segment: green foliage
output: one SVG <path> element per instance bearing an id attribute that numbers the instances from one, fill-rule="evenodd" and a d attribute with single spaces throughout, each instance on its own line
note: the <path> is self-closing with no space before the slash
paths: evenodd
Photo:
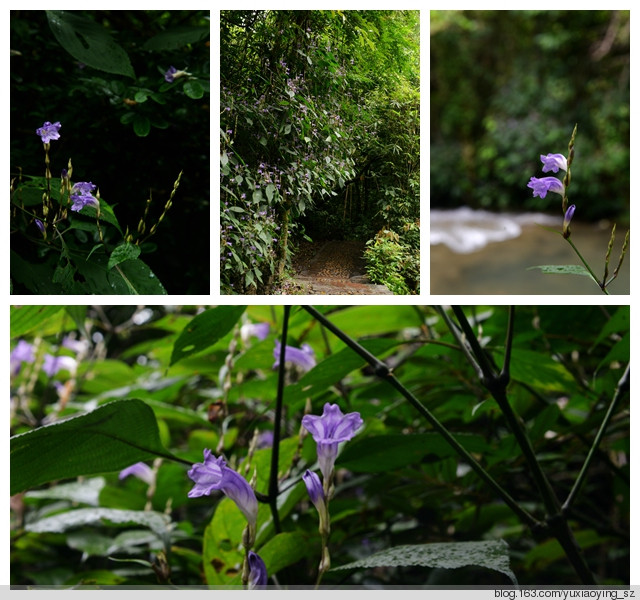
<path id="1" fill-rule="evenodd" d="M 419 293 L 419 250 L 400 243 L 400 238 L 395 232 L 388 230 L 382 230 L 375 239 L 367 241 L 367 248 L 364 255 L 366 260 L 366 272 L 373 283 L 385 284 L 394 294 L 412 294 Z"/>
<path id="2" fill-rule="evenodd" d="M 281 277 L 298 236 L 352 237 L 356 230 L 369 237 L 389 218 L 380 211 L 378 198 L 389 186 L 400 191 L 409 207 L 409 221 L 415 223 L 419 214 L 419 58 L 418 11 L 221 11 L 221 269 L 223 293 L 270 292 L 274 282 Z"/>
<path id="3" fill-rule="evenodd" d="M 188 466 L 202 460 L 205 447 L 254 484 L 260 499 L 254 548 L 282 587 L 315 583 L 321 545 L 317 514 L 301 478 L 307 469 L 317 470 L 317 449 L 311 435 L 300 435 L 303 414 L 320 414 L 326 402 L 359 413 L 365 424 L 355 437 L 339 447 L 333 496 L 329 504 L 331 568 L 321 582 L 329 586 L 467 585 L 550 584 L 566 586 L 581 583 L 552 527 L 531 528 L 424 417 L 405 393 L 410 391 L 522 509 L 542 523 L 549 516 L 527 458 L 498 402 L 487 391 L 443 316 L 453 319 L 455 313 L 421 306 L 328 306 L 316 308 L 337 330 L 331 331 L 306 310 L 293 307 L 288 324 L 288 346 L 311 345 L 317 365 L 303 374 L 288 365 L 281 383 L 272 355 L 283 325 L 283 308 L 264 305 L 244 307 L 147 306 L 11 307 L 11 336 L 11 585 L 240 585 L 246 519 L 232 500 L 219 493 L 189 499 Z M 569 509 L 569 527 L 598 583 L 629 584 L 630 456 L 629 394 L 623 382 L 630 358 L 630 307 L 554 306 L 517 306 L 513 315 L 506 306 L 461 306 L 469 324 L 464 341 L 477 340 L 489 364 L 498 371 L 510 356 L 510 382 L 505 390 L 539 464 L 560 503 L 568 498 L 602 427 L 601 439 Z M 284 386 L 282 431 L 278 446 L 278 530 L 268 501 L 273 445 L 262 437 L 274 431 L 274 408 L 280 383 Z M 150 466 L 150 479 L 119 478 L 118 471 L 142 459 Z M 66 358 L 66 368 L 49 376 L 42 368 L 47 355 Z M 244 325 L 268 322 L 270 329 L 265 339 L 249 336 Z M 358 345 L 391 369 L 391 374 L 358 351 Z M 20 342 L 31 344 L 31 355 L 15 353 Z M 513 336 L 506 335 L 510 318 Z"/>
<path id="4" fill-rule="evenodd" d="M 559 212 L 557 200 L 551 193 L 546 198 L 532 197 L 526 185 L 529 178 L 540 173 L 539 154 L 566 153 L 566 141 L 575 123 L 580 123 L 581 138 L 576 150 L 571 196 L 579 201 L 580 218 L 591 220 L 624 216 L 628 214 L 629 150 L 629 11 L 588 11 L 510 10 L 506 11 L 431 11 L 431 204 L 439 207 L 466 205 L 496 210 L 526 210 Z"/>

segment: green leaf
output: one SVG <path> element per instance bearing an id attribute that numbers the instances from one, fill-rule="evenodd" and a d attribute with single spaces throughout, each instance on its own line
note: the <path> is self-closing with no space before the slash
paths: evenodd
<path id="1" fill-rule="evenodd" d="M 139 461 L 150 460 L 159 456 L 175 459 L 161 444 L 156 420 L 153 411 L 142 401 L 133 399 L 115 401 L 104 405 L 91 412 L 33 430 L 10 438 L 10 491 L 11 495 L 54 480 L 121 470 Z"/>
<path id="2" fill-rule="evenodd" d="M 511 571 L 507 544 L 503 539 L 494 541 L 460 542 L 399 546 L 387 549 L 361 560 L 331 569 L 333 571 L 345 569 L 406 566 L 420 566 L 451 569 L 469 566 L 478 566 L 495 570 L 506 575 L 513 583 L 517 585 L 515 574 Z"/>
<path id="3" fill-rule="evenodd" d="M 57 40 L 66 51 L 77 60 L 93 68 L 107 72 L 135 78 L 135 74 L 127 54 L 121 46 L 114 42 L 108 30 L 102 27 L 92 20 L 80 15 L 66 11 L 45 11 L 52 31 Z"/>
<path id="4" fill-rule="evenodd" d="M 162 32 L 154 36 L 145 42 L 143 46 L 143 50 L 171 50 L 180 48 L 190 44 L 205 40 L 209 36 L 210 32 L 209 26 L 183 26 L 173 28 Z"/>
<path id="5" fill-rule="evenodd" d="M 107 267 L 108 269 L 112 269 L 117 264 L 119 264 L 127 260 L 131 260 L 135 259 L 139 256 L 141 251 L 139 246 L 132 244 L 128 242 L 124 242 L 114 249 L 109 259 Z"/>
<path id="6" fill-rule="evenodd" d="M 150 268 L 140 259 L 128 260 L 122 264 L 116 265 L 115 270 L 108 272 L 107 278 L 112 289 L 110 293 L 166 295 L 166 290 Z M 119 291 L 113 291 L 113 286 L 115 286 Z"/>
<path id="7" fill-rule="evenodd" d="M 356 439 L 345 447 L 337 461 L 338 466 L 357 472 L 365 472 L 370 473 L 394 471 L 405 466 L 419 464 L 422 458 L 430 454 L 442 458 L 457 456 L 456 452 L 446 441 L 443 437 L 436 433 L 424 433 L 407 435 L 397 434 L 367 437 L 360 439 Z M 485 453 L 489 448 L 481 435 L 455 434 L 455 439 L 466 449 L 472 453 Z"/>
<path id="8" fill-rule="evenodd" d="M 203 97 L 204 93 L 204 88 L 199 82 L 194 80 L 190 80 L 185 82 L 183 89 L 185 95 L 192 99 L 199 99 Z"/>
<path id="9" fill-rule="evenodd" d="M 530 267 L 526 270 L 540 269 L 545 274 L 564 274 L 588 276 L 593 279 L 587 269 L 581 265 L 540 265 Z"/>
<path id="10" fill-rule="evenodd" d="M 514 348 L 512 352 L 510 371 L 511 379 L 533 387 L 549 391 L 565 392 L 573 388 L 574 380 L 572 376 L 563 365 L 547 354 L 519 348 Z M 502 351 L 496 349 L 496 355 L 502 356 Z"/>
<path id="11" fill-rule="evenodd" d="M 10 310 L 10 336 L 13 338 L 18 338 L 32 331 L 61 310 L 64 306 L 24 306 L 12 306 Z"/>
<path id="12" fill-rule="evenodd" d="M 319 555 L 321 550 L 320 545 L 319 536 L 299 531 L 293 532 L 285 532 L 276 535 L 257 551 L 265 564 L 266 569 L 269 576 L 276 574 L 282 569 L 296 563 L 305 557 Z M 309 543 L 315 536 L 317 544 Z"/>
<path id="13" fill-rule="evenodd" d="M 135 134 L 139 137 L 146 137 L 149 133 L 151 128 L 151 124 L 149 118 L 143 115 L 137 114 L 133 120 L 133 127 Z"/>
<path id="14" fill-rule="evenodd" d="M 151 93 L 150 90 L 140 90 L 135 93 L 134 100 L 138 103 L 143 103 L 147 100 Z"/>
<path id="15" fill-rule="evenodd" d="M 246 306 L 218 306 L 195 316 L 182 332 L 174 344 L 170 364 L 174 364 L 180 360 L 212 346 L 232 329 L 245 310 Z"/>
<path id="16" fill-rule="evenodd" d="M 98 525 L 104 522 L 115 524 L 128 524 L 133 523 L 147 527 L 161 537 L 166 536 L 171 525 L 171 520 L 169 516 L 162 513 L 150 511 L 138 511 L 103 508 L 85 508 L 61 513 L 25 525 L 25 530 L 37 533 L 62 533 L 69 529 L 87 525 Z"/>
<path id="17" fill-rule="evenodd" d="M 269 202 L 271 202 L 273 198 L 274 193 L 276 189 L 275 185 L 271 183 L 269 184 L 268 184 L 265 191 Z"/>

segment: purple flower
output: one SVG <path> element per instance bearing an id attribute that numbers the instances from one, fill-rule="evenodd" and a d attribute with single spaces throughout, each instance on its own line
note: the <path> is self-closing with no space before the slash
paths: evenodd
<path id="1" fill-rule="evenodd" d="M 233 470 L 226 466 L 226 460 L 222 457 L 216 458 L 212 456 L 210 449 L 204 449 L 204 463 L 196 463 L 188 472 L 188 476 L 195 482 L 195 486 L 188 493 L 188 498 L 210 495 L 213 490 L 220 490 L 226 495 L 233 500 L 248 520 L 249 524 L 255 526 L 257 521 L 258 504 L 254 491 L 243 477 Z"/>
<path id="2" fill-rule="evenodd" d="M 273 446 L 273 440 L 274 438 L 272 430 L 267 430 L 262 432 L 258 436 L 257 442 L 256 444 L 256 448 L 259 449 L 269 448 Z"/>
<path id="3" fill-rule="evenodd" d="M 545 156 L 540 154 L 540 158 L 544 166 L 543 167 L 542 172 L 547 172 L 551 171 L 557 173 L 561 169 L 567 172 L 568 168 L 567 163 L 567 159 L 561 154 L 548 154 Z"/>
<path id="4" fill-rule="evenodd" d="M 42 127 L 41 127 L 36 130 L 36 134 L 40 136 L 43 143 L 48 144 L 52 140 L 56 140 L 60 138 L 59 130 L 61 127 L 61 123 L 59 122 L 52 123 L 48 121 L 45 121 Z"/>
<path id="5" fill-rule="evenodd" d="M 267 584 L 267 579 L 268 577 L 266 567 L 264 562 L 259 555 L 252 551 L 248 551 L 249 572 L 248 589 L 265 589 Z"/>
<path id="6" fill-rule="evenodd" d="M 19 340 L 17 344 L 11 352 L 10 355 L 10 369 L 11 375 L 15 375 L 19 372 L 23 362 L 33 363 L 35 359 L 33 348 L 33 345 L 23 340 Z"/>
<path id="7" fill-rule="evenodd" d="M 120 480 L 124 479 L 130 475 L 132 475 L 140 479 L 149 485 L 152 485 L 155 479 L 155 473 L 149 466 L 142 462 L 138 462 L 126 468 L 120 472 L 119 477 Z"/>
<path id="8" fill-rule="evenodd" d="M 300 349 L 286 345 L 285 348 L 285 362 L 290 362 L 298 366 L 306 372 L 314 367 L 316 363 L 314 351 L 308 344 L 303 344 Z M 276 360 L 273 366 L 274 369 L 279 367 L 280 363 L 281 344 L 279 340 L 275 340 L 274 356 Z"/>
<path id="9" fill-rule="evenodd" d="M 81 354 L 86 352 L 89 346 L 88 340 L 78 340 L 74 339 L 69 336 L 65 336 L 62 341 L 62 346 L 76 352 L 76 354 Z"/>
<path id="10" fill-rule="evenodd" d="M 570 223 L 574 215 L 576 207 L 572 203 L 567 209 L 564 216 L 563 225 L 563 236 L 567 239 L 570 235 Z"/>
<path id="11" fill-rule="evenodd" d="M 250 337 L 257 337 L 261 341 L 267 337 L 269 333 L 270 327 L 269 323 L 259 323 L 255 324 L 247 323 L 241 326 L 240 332 L 241 338 L 246 344 Z"/>
<path id="12" fill-rule="evenodd" d="M 564 195 L 564 187 L 561 181 L 554 177 L 547 177 L 541 178 L 531 177 L 530 181 L 526 186 L 533 189 L 533 197 L 539 196 L 541 198 L 545 198 L 549 191 L 562 195 Z"/>
<path id="13" fill-rule="evenodd" d="M 39 219 L 36 218 L 35 221 L 36 226 L 37 226 L 41 233 L 45 234 L 45 228 L 43 222 Z"/>
<path id="14" fill-rule="evenodd" d="M 363 421 L 359 413 L 354 412 L 344 415 L 337 404 L 332 405 L 326 402 L 322 416 L 305 415 L 302 420 L 302 424 L 312 435 L 317 444 L 318 462 L 325 480 L 329 479 L 337 456 L 338 444 L 351 439 L 362 425 Z"/>
<path id="15" fill-rule="evenodd" d="M 174 81 L 174 77 L 177 72 L 176 68 L 172 66 L 170 66 L 168 70 L 164 73 L 164 77 L 165 81 L 171 83 Z"/>
<path id="16" fill-rule="evenodd" d="M 98 199 L 91 195 L 91 192 L 96 189 L 96 186 L 90 182 L 78 182 L 72 186 L 70 198 L 73 203 L 70 210 L 78 212 L 87 205 L 99 206 Z"/>
<path id="17" fill-rule="evenodd" d="M 50 378 L 56 375 L 59 371 L 64 370 L 74 373 L 77 367 L 77 361 L 73 358 L 69 356 L 59 356 L 55 357 L 45 353 L 42 369 Z"/>

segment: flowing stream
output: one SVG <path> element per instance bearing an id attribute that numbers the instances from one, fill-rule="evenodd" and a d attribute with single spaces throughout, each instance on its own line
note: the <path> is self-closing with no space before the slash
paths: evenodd
<path id="1" fill-rule="evenodd" d="M 586 276 L 564 275 L 545 275 L 538 269 L 526 270 L 535 265 L 578 265 L 580 261 L 568 243 L 559 235 L 544 229 L 541 225 L 558 230 L 562 229 L 562 219 L 536 213 L 516 214 L 496 214 L 465 207 L 453 210 L 431 210 L 430 293 L 443 295 L 482 294 L 533 294 L 581 294 L 602 295 L 596 285 Z M 605 255 L 610 236 L 612 223 L 586 224 L 572 223 L 572 240 L 598 276 L 602 276 Z M 629 294 L 630 286 L 629 269 L 630 257 L 628 251 L 618 277 L 611 285 L 609 291 L 611 295 Z M 610 263 L 610 273 L 616 267 L 626 228 L 620 227 L 617 232 Z"/>

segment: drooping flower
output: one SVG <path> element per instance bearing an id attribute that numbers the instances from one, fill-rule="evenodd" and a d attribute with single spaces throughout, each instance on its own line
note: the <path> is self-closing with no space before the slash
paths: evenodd
<path id="1" fill-rule="evenodd" d="M 285 362 L 290 362 L 296 365 L 306 372 L 316 365 L 315 354 L 312 348 L 307 344 L 303 344 L 300 349 L 290 346 L 285 346 Z M 275 361 L 273 368 L 278 368 L 280 364 L 281 344 L 279 340 L 275 340 L 275 347 L 273 355 L 274 355 Z"/>
<path id="2" fill-rule="evenodd" d="M 268 576 L 265 563 L 264 562 L 259 555 L 252 551 L 248 551 L 249 572 L 248 587 L 249 590 L 258 589 L 264 589 L 266 588 Z"/>
<path id="3" fill-rule="evenodd" d="M 563 236 L 567 239 L 570 235 L 570 223 L 573 217 L 575 212 L 576 206 L 572 204 L 567 209 L 564 216 L 563 225 Z"/>
<path id="4" fill-rule="evenodd" d="M 317 444 L 318 462 L 325 480 L 329 479 L 337 456 L 338 444 L 351 439 L 362 425 L 363 421 L 358 412 L 343 414 L 338 405 L 325 403 L 322 416 L 305 415 L 302 420 L 302 424 L 312 435 Z"/>
<path id="5" fill-rule="evenodd" d="M 177 71 L 176 67 L 170 66 L 169 68 L 164 74 L 165 81 L 172 83 L 174 80 L 174 76 Z"/>
<path id="6" fill-rule="evenodd" d="M 77 366 L 77 361 L 73 358 L 69 356 L 64 356 L 64 355 L 55 357 L 49 354 L 45 354 L 42 369 L 49 377 L 52 377 L 62 370 L 67 370 L 71 374 L 75 373 Z"/>
<path id="7" fill-rule="evenodd" d="M 23 362 L 32 363 L 35 359 L 33 348 L 33 345 L 21 339 L 18 342 L 10 354 L 10 369 L 11 375 L 15 375 L 19 372 Z"/>
<path id="8" fill-rule="evenodd" d="M 98 206 L 99 204 L 98 200 L 92 195 L 93 190 L 95 190 L 96 186 L 90 182 L 77 182 L 72 186 L 70 198 L 72 202 L 71 210 L 77 212 L 88 205 Z"/>
<path id="9" fill-rule="evenodd" d="M 247 323 L 241 326 L 240 331 L 241 339 L 246 343 L 249 341 L 250 337 L 257 337 L 260 341 L 265 340 L 269 333 L 270 327 L 269 323 Z"/>
<path id="10" fill-rule="evenodd" d="M 542 172 L 547 172 L 551 171 L 557 174 L 560 169 L 566 171 L 568 170 L 567 160 L 565 156 L 561 154 L 548 154 L 545 156 L 540 154 L 540 158 L 544 166 L 543 165 Z"/>
<path id="11" fill-rule="evenodd" d="M 222 457 L 215 458 L 209 449 L 204 449 L 204 463 L 195 463 L 188 472 L 188 476 L 195 482 L 195 486 L 188 492 L 188 497 L 192 498 L 210 494 L 214 490 L 220 490 L 226 495 L 233 500 L 246 517 L 250 525 L 255 526 L 257 520 L 258 504 L 255 492 L 241 475 L 232 469 L 226 466 L 226 460 Z"/>
<path id="12" fill-rule="evenodd" d="M 155 480 L 155 473 L 148 465 L 142 462 L 138 462 L 126 468 L 120 472 L 119 477 L 120 480 L 124 479 L 129 476 L 132 475 L 140 479 L 149 485 L 151 485 Z"/>
<path id="13" fill-rule="evenodd" d="M 61 123 L 59 122 L 52 123 L 48 121 L 45 121 L 42 127 L 41 127 L 36 130 L 36 134 L 40 136 L 43 143 L 46 144 L 50 143 L 51 140 L 56 140 L 60 138 L 59 130 L 61 127 Z"/>
<path id="14" fill-rule="evenodd" d="M 534 197 L 538 196 L 541 198 L 545 198 L 548 192 L 553 192 L 564 196 L 564 186 L 560 180 L 555 177 L 547 177 L 541 178 L 531 177 L 530 181 L 527 185 L 527 187 L 532 188 Z"/>

